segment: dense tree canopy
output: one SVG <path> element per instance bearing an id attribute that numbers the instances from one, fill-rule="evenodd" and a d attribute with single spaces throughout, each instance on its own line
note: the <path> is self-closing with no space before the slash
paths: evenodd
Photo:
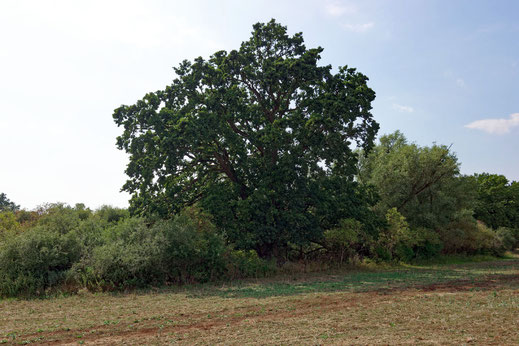
<path id="1" fill-rule="evenodd" d="M 186 206 L 197 202 L 210 212 L 231 241 L 256 248 L 263 255 L 270 255 L 279 246 L 290 242 L 301 243 L 321 236 L 323 228 L 337 223 L 340 218 L 366 213 L 366 198 L 353 179 L 357 156 L 352 150 L 352 144 L 369 151 L 379 127 L 369 112 L 376 93 L 366 85 L 368 78 L 351 67 L 340 67 L 335 74 L 330 66 L 318 66 L 322 47 L 307 49 L 304 44 L 302 34 L 288 35 L 286 28 L 272 20 L 268 23 L 254 25 L 252 35 L 238 50 L 216 52 L 208 61 L 200 57 L 191 62 L 185 60 L 175 71 L 178 77 L 165 90 L 149 93 L 134 105 L 118 107 L 114 113 L 114 121 L 125 130 L 117 139 L 118 147 L 131 155 L 126 172 L 130 178 L 122 188 L 132 194 L 131 209 L 135 213 L 170 216 Z"/>
<path id="2" fill-rule="evenodd" d="M 398 131 L 393 134 L 382 136 L 379 143 L 371 153 L 360 160 L 359 178 L 362 182 L 374 185 L 381 197 L 377 207 L 382 214 L 391 208 L 395 208 L 404 215 L 412 226 L 438 229 L 447 224 L 457 217 L 456 213 L 472 209 L 475 198 L 475 186 L 470 179 L 459 175 L 459 165 L 456 157 L 447 146 L 435 144 L 429 147 L 422 147 L 412 143 L 408 143 L 403 134 Z"/>
<path id="3" fill-rule="evenodd" d="M 475 209 L 475 217 L 489 226 L 495 229 L 503 227 L 519 228 L 519 182 L 510 182 L 506 177 L 502 175 L 484 173 L 482 174 L 476 174 L 475 177 L 477 184 L 478 197 Z"/>

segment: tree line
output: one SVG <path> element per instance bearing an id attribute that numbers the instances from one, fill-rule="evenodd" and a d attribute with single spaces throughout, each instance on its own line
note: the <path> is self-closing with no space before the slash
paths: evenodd
<path id="1" fill-rule="evenodd" d="M 370 112 L 375 93 L 367 84 L 368 78 L 351 67 L 343 66 L 334 70 L 330 65 L 318 65 L 323 48 L 306 48 L 301 32 L 290 36 L 285 28 L 274 20 L 254 25 L 251 38 L 234 51 L 218 51 L 209 58 L 183 62 L 175 70 L 177 78 L 163 90 L 148 93 L 133 105 L 121 105 L 113 113 L 114 122 L 123 129 L 116 145 L 130 157 L 126 172 L 129 178 L 122 189 L 132 194 L 129 210 L 106 207 L 92 211 L 84 206 L 48 205 L 34 211 L 21 210 L 2 193 L 0 200 L 0 294 L 40 293 L 66 282 L 70 285 L 114 289 L 146 285 L 204 281 L 240 277 L 267 275 L 286 262 L 315 260 L 332 264 L 356 261 L 412 261 L 447 254 L 501 254 L 517 246 L 519 227 L 519 185 L 497 174 L 460 175 L 460 162 L 449 147 L 443 145 L 419 146 L 410 142 L 398 131 L 375 140 L 379 126 Z"/>

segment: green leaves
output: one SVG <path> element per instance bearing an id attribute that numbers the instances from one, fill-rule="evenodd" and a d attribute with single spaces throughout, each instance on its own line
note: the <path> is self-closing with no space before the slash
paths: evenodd
<path id="1" fill-rule="evenodd" d="M 381 137 L 380 144 L 376 146 L 371 154 L 362 158 L 360 165 L 359 179 L 365 183 L 372 184 L 377 188 L 381 199 L 377 206 L 380 213 L 385 213 L 388 209 L 395 208 L 404 215 L 413 227 L 424 227 L 434 229 L 447 224 L 454 218 L 457 211 L 471 208 L 475 197 L 470 192 L 473 187 L 467 179 L 459 176 L 459 166 L 456 156 L 450 152 L 450 148 L 442 145 L 433 145 L 429 147 L 421 147 L 414 144 L 408 144 L 404 136 L 398 131 L 392 134 Z"/>
<path id="2" fill-rule="evenodd" d="M 0 193 L 0 212 L 7 211 L 15 212 L 19 209 L 21 207 L 8 199 L 5 193 Z"/>
<path id="3" fill-rule="evenodd" d="M 509 227 L 519 229 L 519 182 L 509 182 L 505 176 L 494 174 L 483 173 L 474 175 L 477 185 L 478 196 L 475 211 L 475 217 L 494 229 L 501 227 Z"/>
<path id="4" fill-rule="evenodd" d="M 184 61 L 175 71 L 178 77 L 164 90 L 148 94 L 134 105 L 120 107 L 114 111 L 114 121 L 125 130 L 117 139 L 118 147 L 131 155 L 126 172 L 130 178 L 122 188 L 132 194 L 131 206 L 134 213 L 172 215 L 187 205 L 202 203 L 214 216 L 221 227 L 225 226 L 228 235 L 237 234 L 230 240 L 240 243 L 241 234 L 250 234 L 242 239 L 255 239 L 257 247 L 264 245 L 271 250 L 276 243 L 285 244 L 290 241 L 307 241 L 322 234 L 321 219 L 311 210 L 316 210 L 327 192 L 323 190 L 326 181 L 336 175 L 344 178 L 345 186 L 340 186 L 334 194 L 346 193 L 350 188 L 357 158 L 350 147 L 353 142 L 369 151 L 378 128 L 370 112 L 375 93 L 366 85 L 368 78 L 351 68 L 341 67 L 336 75 L 331 72 L 331 66 L 318 66 L 322 48 L 306 49 L 301 33 L 289 36 L 286 28 L 273 21 L 255 24 L 251 39 L 242 43 L 238 50 L 217 52 L 207 60 L 200 57 L 193 62 Z M 229 200 L 230 213 L 223 212 L 221 203 L 211 204 L 218 199 L 212 193 L 224 189 Z M 340 217 L 327 215 L 325 219 L 338 221 Z"/>

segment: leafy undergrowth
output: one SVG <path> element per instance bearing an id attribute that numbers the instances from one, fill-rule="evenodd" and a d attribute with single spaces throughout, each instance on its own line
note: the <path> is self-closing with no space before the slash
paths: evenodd
<path id="1" fill-rule="evenodd" d="M 452 259 L 449 264 L 419 265 L 379 269 L 343 271 L 286 276 L 267 279 L 242 281 L 234 284 L 203 285 L 118 294 L 81 292 L 77 295 L 48 299 L 0 301 L 0 343 L 125 344 L 160 344 L 169 343 L 192 344 L 462 344 L 473 342 L 487 344 L 517 344 L 519 340 L 518 324 L 519 302 L 519 258 L 515 255 L 503 260 L 468 262 Z"/>

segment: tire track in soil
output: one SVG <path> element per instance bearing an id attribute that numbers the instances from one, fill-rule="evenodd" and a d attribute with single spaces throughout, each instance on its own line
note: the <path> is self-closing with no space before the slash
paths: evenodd
<path id="1" fill-rule="evenodd" d="M 225 308 L 217 313 L 224 317 L 215 317 L 208 321 L 205 313 L 164 316 L 164 320 L 171 320 L 180 323 L 175 325 L 156 326 L 157 322 L 149 323 L 139 322 L 138 328 L 130 328 L 136 324 L 129 323 L 120 326 L 120 330 L 113 330 L 113 326 L 102 325 L 84 329 L 32 334 L 23 336 L 27 340 L 33 338 L 43 338 L 41 345 L 76 344 L 81 340 L 86 344 L 100 345 L 107 344 L 120 344 L 127 340 L 132 340 L 133 345 L 139 338 L 144 341 L 168 333 L 177 333 L 188 332 L 194 329 L 205 331 L 226 326 L 236 326 L 246 321 L 251 324 L 268 321 L 276 321 L 308 315 L 318 309 L 325 309 L 329 311 L 334 311 L 361 306 L 369 306 L 375 304 L 380 300 L 387 301 L 388 295 L 411 296 L 419 295 L 425 292 L 461 292 L 477 289 L 484 290 L 502 288 L 508 284 L 519 284 L 519 275 L 492 275 L 482 280 L 460 280 L 403 288 L 385 288 L 363 292 L 337 292 L 332 296 L 326 296 L 291 298 L 290 303 L 291 309 L 275 307 L 279 302 L 270 302 L 265 305 L 258 306 L 256 305 L 229 309 Z M 187 320 L 195 320 L 191 323 L 181 324 Z M 333 294 L 333 292 L 326 292 L 322 294 Z M 77 338 L 81 334 L 83 338 Z"/>

